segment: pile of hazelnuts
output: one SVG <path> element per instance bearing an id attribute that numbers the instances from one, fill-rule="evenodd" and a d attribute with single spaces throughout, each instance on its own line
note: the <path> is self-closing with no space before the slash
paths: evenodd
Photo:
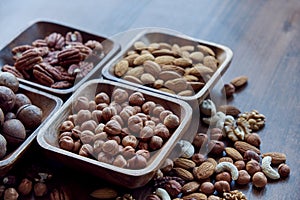
<path id="1" fill-rule="evenodd" d="M 12 74 L 7 72 L 1 72 L 0 75 L 0 127 L 1 131 L 0 138 L 0 159 L 4 158 L 8 153 L 14 150 L 21 145 L 28 136 L 40 125 L 42 121 L 43 113 L 42 109 L 32 103 L 30 98 L 26 95 L 19 91 L 19 82 L 17 78 Z"/>
<path id="2" fill-rule="evenodd" d="M 84 96 L 80 96 L 76 98 L 73 104 L 73 112 L 61 125 L 58 141 L 60 148 L 79 154 L 79 155 L 96 159 L 101 162 L 108 163 L 118 167 L 132 169 L 138 169 L 145 168 L 152 153 L 160 149 L 171 136 L 180 124 L 180 118 L 171 110 L 157 103 L 153 100 L 148 100 L 140 91 L 130 91 L 120 88 L 115 88 L 112 92 L 110 97 L 108 93 L 102 91 L 96 94 L 92 100 Z"/>

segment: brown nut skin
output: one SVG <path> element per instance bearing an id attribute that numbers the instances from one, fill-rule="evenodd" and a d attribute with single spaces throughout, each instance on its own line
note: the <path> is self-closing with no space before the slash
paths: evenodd
<path id="1" fill-rule="evenodd" d="M 80 135 L 80 139 L 83 144 L 92 144 L 92 143 L 94 140 L 95 135 L 94 132 L 93 132 L 89 130 L 85 130 L 81 132 Z"/>
<path id="2" fill-rule="evenodd" d="M 32 104 L 27 104 L 20 107 L 17 112 L 16 117 L 22 122 L 26 129 L 33 130 L 35 129 L 42 123 L 43 113 L 42 109 Z"/>
<path id="3" fill-rule="evenodd" d="M 163 144 L 163 139 L 161 137 L 157 136 L 153 136 L 153 138 L 152 136 L 149 142 L 149 146 L 151 150 L 157 150 L 161 148 Z"/>
<path id="4" fill-rule="evenodd" d="M 216 175 L 216 178 L 215 176 L 216 181 L 228 181 L 226 182 L 230 183 L 232 179 L 231 177 L 231 174 L 228 172 L 224 172 L 226 171 L 222 172 Z"/>
<path id="5" fill-rule="evenodd" d="M 154 129 L 154 135 L 161 137 L 162 139 L 166 141 L 170 136 L 171 134 L 169 130 L 165 125 L 160 123 L 161 124 L 156 125 Z"/>
<path id="6" fill-rule="evenodd" d="M 142 130 L 143 126 L 143 121 L 139 116 L 135 115 L 131 116 L 128 119 L 128 126 L 129 130 L 133 131 L 134 133 L 138 133 Z"/>
<path id="7" fill-rule="evenodd" d="M 246 170 L 239 170 L 239 175 L 237 181 L 236 179 L 236 183 L 238 183 L 240 185 L 244 185 L 248 184 L 251 180 L 251 176 L 249 174 Z"/>
<path id="8" fill-rule="evenodd" d="M 224 91 L 227 98 L 228 98 L 232 97 L 235 92 L 235 86 L 233 84 L 229 83 L 228 84 L 224 84 Z"/>
<path id="9" fill-rule="evenodd" d="M 40 197 L 45 196 L 47 194 L 48 190 L 47 185 L 45 183 L 41 182 L 38 182 L 34 184 L 34 192 L 35 196 Z"/>
<path id="10" fill-rule="evenodd" d="M 111 96 L 113 101 L 114 101 L 118 103 L 122 103 L 128 100 L 128 92 L 126 90 L 119 88 L 118 88 L 114 90 Z"/>
<path id="11" fill-rule="evenodd" d="M 138 141 L 136 137 L 133 135 L 129 135 L 125 136 L 122 140 L 122 144 L 124 147 L 127 146 L 133 146 L 131 147 L 136 148 L 137 144 L 138 146 Z"/>
<path id="12" fill-rule="evenodd" d="M 7 142 L 5 138 L 5 137 L 0 134 L 0 159 L 4 157 L 6 155 L 7 149 Z"/>
<path id="13" fill-rule="evenodd" d="M 142 109 L 143 113 L 148 114 L 152 113 L 153 109 L 156 107 L 156 103 L 152 101 L 148 101 L 146 102 L 142 105 Z"/>
<path id="14" fill-rule="evenodd" d="M 66 135 L 66 136 L 61 137 L 59 141 L 59 144 L 60 148 L 61 148 L 68 151 L 73 151 L 74 147 L 74 139 L 73 141 L 72 137 Z"/>
<path id="15" fill-rule="evenodd" d="M 96 103 L 97 104 L 104 103 L 109 104 L 110 102 L 110 98 L 105 92 L 101 92 L 99 93 L 95 96 L 94 100 Z"/>
<path id="16" fill-rule="evenodd" d="M 81 110 L 88 110 L 89 108 L 89 102 L 88 98 L 84 96 L 79 96 L 81 97 L 78 97 L 74 103 L 71 105 L 73 105 L 72 109 L 74 110 L 74 113 L 76 113 L 80 111 Z"/>
<path id="17" fill-rule="evenodd" d="M 239 161 L 235 161 L 234 164 L 237 168 L 238 170 L 242 170 L 245 169 L 246 163 L 242 160 L 237 160 Z"/>
<path id="18" fill-rule="evenodd" d="M 71 131 L 75 126 L 73 122 L 71 120 L 67 120 L 63 122 L 60 127 L 59 130 L 63 132 L 67 131 Z"/>
<path id="19" fill-rule="evenodd" d="M 112 164 L 115 166 L 119 167 L 124 168 L 127 166 L 127 161 L 123 156 L 119 154 L 118 156 L 117 154 L 117 156 L 114 160 Z"/>
<path id="20" fill-rule="evenodd" d="M 90 131 L 94 132 L 97 126 L 97 123 L 93 120 L 90 120 L 83 122 L 80 127 L 81 132 L 82 131 L 86 130 L 90 130 Z"/>
<path id="21" fill-rule="evenodd" d="M 222 194 L 224 192 L 229 192 L 230 190 L 230 184 L 226 181 L 218 181 L 216 182 L 215 182 L 214 186 L 216 190 L 219 194 Z"/>
<path id="22" fill-rule="evenodd" d="M 108 133 L 109 134 L 113 135 L 117 135 L 121 133 L 122 129 L 122 128 L 118 121 L 114 120 L 111 120 L 107 122 L 104 127 L 104 131 Z"/>
<path id="23" fill-rule="evenodd" d="M 24 178 L 23 180 L 22 178 L 20 185 L 19 183 L 18 189 L 17 189 L 20 194 L 26 196 L 24 195 L 28 195 L 31 191 L 33 186 L 32 181 L 26 178 Z"/>
<path id="24" fill-rule="evenodd" d="M 221 155 L 223 152 L 225 148 L 225 146 L 223 142 L 222 141 L 212 140 L 208 143 L 208 149 L 210 150 L 209 154 L 215 156 Z"/>
<path id="25" fill-rule="evenodd" d="M 257 172 L 260 172 L 261 171 L 261 167 L 259 163 L 255 160 L 251 159 L 253 160 L 248 161 L 246 164 L 246 169 L 247 171 L 251 176 Z"/>
<path id="26" fill-rule="evenodd" d="M 191 157 L 192 161 L 194 161 L 196 164 L 198 166 L 203 163 L 206 159 L 204 155 L 200 153 L 196 153 L 192 155 L 194 156 Z"/>
<path id="27" fill-rule="evenodd" d="M 287 164 L 283 163 L 279 165 L 278 168 L 278 173 L 279 173 L 281 178 L 287 178 L 289 176 L 290 172 L 290 168 Z"/>
<path id="28" fill-rule="evenodd" d="M 246 135 L 245 140 L 246 142 L 256 147 L 259 147 L 261 143 L 261 141 L 260 136 L 256 133 L 253 133 Z"/>
<path id="29" fill-rule="evenodd" d="M 4 122 L 2 129 L 2 134 L 5 138 L 8 144 L 15 147 L 16 146 L 20 145 L 25 139 L 26 137 L 26 131 L 24 126 L 20 120 L 16 119 L 11 119 L 9 120 Z"/>
<path id="30" fill-rule="evenodd" d="M 0 86 L 0 107 L 3 111 L 5 113 L 11 111 L 14 106 L 16 98 L 15 93 L 9 88 L 5 86 Z"/>
<path id="31" fill-rule="evenodd" d="M 265 186 L 267 183 L 267 178 L 264 174 L 263 172 L 256 172 L 252 177 L 252 184 L 256 187 L 260 188 L 265 187 Z"/>
<path id="32" fill-rule="evenodd" d="M 155 194 L 151 194 L 147 196 L 146 199 L 147 200 L 161 200 L 161 198 Z"/>
<path id="33" fill-rule="evenodd" d="M 128 99 L 129 100 L 129 104 L 135 106 L 142 106 L 143 103 L 144 105 L 145 99 L 142 93 L 140 92 L 135 92 L 131 94 Z"/>
<path id="34" fill-rule="evenodd" d="M 17 200 L 19 196 L 19 195 L 16 189 L 12 187 L 5 189 L 3 197 L 4 200 Z"/>
<path id="35" fill-rule="evenodd" d="M 223 137 L 223 133 L 221 129 L 219 128 L 215 128 L 217 127 L 213 128 L 210 130 L 210 139 L 213 140 L 221 140 Z"/>
<path id="36" fill-rule="evenodd" d="M 210 182 L 203 182 L 200 187 L 200 191 L 205 194 L 208 195 L 210 195 L 214 193 L 215 189 L 214 184 Z"/>
<path id="37" fill-rule="evenodd" d="M 199 149 L 203 146 L 201 145 L 206 145 L 207 141 L 208 141 L 208 137 L 207 134 L 201 133 L 197 133 L 194 138 L 192 142 L 192 143 L 196 149 L 197 148 Z"/>
<path id="38" fill-rule="evenodd" d="M 24 94 L 22 93 L 18 93 L 14 95 L 17 97 L 16 98 L 15 103 L 13 110 L 17 111 L 21 106 L 28 104 L 32 104 L 31 100 Z"/>
<path id="39" fill-rule="evenodd" d="M 128 168 L 131 169 L 139 169 L 143 168 L 147 166 L 147 161 L 145 157 L 141 155 L 137 154 L 135 154 L 132 158 L 128 159 Z"/>
<path id="40" fill-rule="evenodd" d="M 93 147 L 89 144 L 83 144 L 80 149 L 78 154 L 81 156 L 87 157 L 91 157 L 93 154 Z"/>
<path id="41" fill-rule="evenodd" d="M 180 124 L 180 120 L 178 116 L 174 114 L 170 114 L 166 116 L 163 122 L 165 126 L 171 129 L 173 129 L 179 126 Z"/>
<path id="42" fill-rule="evenodd" d="M 90 111 L 88 110 L 81 110 L 77 113 L 76 122 L 75 124 L 78 125 L 80 125 L 84 122 L 92 119 L 92 115 Z"/>
<path id="43" fill-rule="evenodd" d="M 260 162 L 260 156 L 255 152 L 251 150 L 247 150 L 244 154 L 243 156 L 245 161 L 246 161 L 246 162 L 251 160 L 252 159 L 258 161 L 256 162 Z"/>
<path id="44" fill-rule="evenodd" d="M 117 155 L 115 154 L 119 153 L 119 144 L 114 140 L 109 140 L 105 142 L 104 142 L 102 146 L 102 151 L 112 156 Z"/>

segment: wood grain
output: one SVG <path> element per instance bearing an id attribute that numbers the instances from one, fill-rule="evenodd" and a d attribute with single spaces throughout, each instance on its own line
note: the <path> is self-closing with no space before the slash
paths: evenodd
<path id="1" fill-rule="evenodd" d="M 204 0 L 198 1 L 194 0 L 184 1 L 134 0 L 130 1 L 112 0 L 97 1 L 93 0 L 81 1 L 75 0 L 71 2 L 54 0 L 50 1 L 36 1 L 32 0 L 26 1 L 6 0 L 0 2 L 0 48 L 4 46 L 18 33 L 27 26 L 29 22 L 40 18 L 53 20 L 106 36 L 111 36 L 132 29 L 144 27 L 161 27 L 175 30 L 193 37 L 226 45 L 233 50 L 234 56 L 231 65 L 218 84 L 214 89 L 213 93 L 219 95 L 222 84 L 228 82 L 233 78 L 240 75 L 245 75 L 249 77 L 248 85 L 237 92 L 227 103 L 236 106 L 242 111 L 248 111 L 256 109 L 267 117 L 266 127 L 259 133 L 262 138 L 261 152 L 277 150 L 286 154 L 288 164 L 291 168 L 291 175 L 287 179 L 269 183 L 263 190 L 257 190 L 251 186 L 241 189 L 249 199 L 299 199 L 300 195 L 299 185 L 300 177 L 298 167 L 300 163 L 300 115 L 300 58 L 300 2 L 296 0 L 270 0 L 258 1 L 218 0 L 214 1 Z M 84 190 L 89 191 L 86 187 Z"/>

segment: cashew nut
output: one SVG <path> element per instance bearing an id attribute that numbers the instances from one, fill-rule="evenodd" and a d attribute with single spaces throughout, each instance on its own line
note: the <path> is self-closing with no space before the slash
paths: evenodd
<path id="1" fill-rule="evenodd" d="M 162 200 L 171 200 L 171 199 L 168 193 L 165 189 L 159 188 L 157 188 L 155 192 L 157 196 L 158 195 Z"/>
<path id="2" fill-rule="evenodd" d="M 231 176 L 233 180 L 237 180 L 239 175 L 237 167 L 233 164 L 229 162 L 220 162 L 216 167 L 215 172 L 218 173 L 222 172 L 223 171 L 229 171 L 231 174 Z"/>
<path id="3" fill-rule="evenodd" d="M 262 170 L 266 176 L 270 178 L 271 179 L 279 179 L 280 177 L 279 173 L 271 167 L 272 156 L 271 158 L 271 156 L 267 156 L 262 159 Z"/>
<path id="4" fill-rule="evenodd" d="M 181 157 L 186 158 L 191 158 L 193 155 L 195 151 L 194 146 L 191 144 L 192 143 L 186 140 L 180 140 L 178 143 L 181 148 Z"/>

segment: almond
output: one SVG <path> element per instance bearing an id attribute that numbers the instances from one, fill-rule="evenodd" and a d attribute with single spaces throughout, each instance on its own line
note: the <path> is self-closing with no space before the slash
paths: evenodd
<path id="1" fill-rule="evenodd" d="M 144 73 L 144 67 L 140 66 L 136 66 L 138 67 L 131 68 L 127 71 L 126 75 L 128 75 L 133 76 L 138 78 L 139 77 Z"/>
<path id="2" fill-rule="evenodd" d="M 177 167 L 180 167 L 184 169 L 188 169 L 187 170 L 195 167 L 196 165 L 196 163 L 189 159 L 183 158 L 178 158 L 174 161 L 174 165 Z"/>
<path id="3" fill-rule="evenodd" d="M 93 191 L 90 195 L 91 196 L 94 198 L 103 199 L 115 199 L 118 195 L 117 191 L 111 188 L 105 187 L 106 188 L 101 188 Z"/>
<path id="4" fill-rule="evenodd" d="M 124 80 L 135 83 L 143 85 L 141 84 L 143 84 L 141 80 L 138 78 L 134 76 L 129 75 L 125 75 L 123 78 Z"/>
<path id="5" fill-rule="evenodd" d="M 186 68 L 184 67 L 188 67 L 192 65 L 192 60 L 184 58 L 178 58 L 174 60 L 173 63 L 175 65 L 180 66 Z"/>
<path id="6" fill-rule="evenodd" d="M 239 109 L 234 106 L 230 105 L 222 105 L 218 107 L 218 110 L 222 112 L 227 115 L 230 115 L 234 117 L 237 117 L 241 112 Z"/>
<path id="7" fill-rule="evenodd" d="M 200 186 L 200 183 L 199 183 L 195 181 L 190 181 L 192 182 L 189 182 L 184 185 L 183 184 L 182 190 L 181 188 L 182 193 L 187 194 L 185 193 L 190 193 L 194 192 L 198 190 Z"/>
<path id="8" fill-rule="evenodd" d="M 178 92 L 185 90 L 187 87 L 187 83 L 185 79 L 181 78 L 177 78 L 175 79 L 166 81 L 164 85 L 167 88 L 173 90 L 173 91 Z"/>
<path id="9" fill-rule="evenodd" d="M 207 74 L 212 74 L 215 72 L 212 69 L 203 65 L 198 65 L 193 67 L 189 70 L 189 74 L 199 77 L 201 77 Z"/>
<path id="10" fill-rule="evenodd" d="M 190 199 L 197 200 L 206 200 L 207 198 L 207 196 L 203 193 L 197 192 L 199 193 L 192 193 L 186 196 L 183 196 L 182 199 L 185 200 L 192 200 Z"/>
<path id="11" fill-rule="evenodd" d="M 234 160 L 236 161 L 239 160 L 243 160 L 243 156 L 235 149 L 231 147 L 226 147 L 225 150 L 226 154 Z"/>
<path id="12" fill-rule="evenodd" d="M 181 78 L 181 75 L 176 72 L 172 71 L 162 71 L 159 75 L 159 79 L 163 80 L 164 81 L 170 80 L 178 78 Z"/>
<path id="13" fill-rule="evenodd" d="M 193 172 L 194 176 L 198 179 L 204 179 L 209 178 L 212 174 L 213 176 L 213 174 L 215 170 L 215 165 L 210 162 L 205 161 L 205 162 L 202 163 L 199 167 L 195 167 L 193 170 Z"/>
<path id="14" fill-rule="evenodd" d="M 247 143 L 247 142 L 240 141 L 236 141 L 234 144 L 234 147 L 242 154 L 244 154 L 247 150 L 251 150 L 257 153 L 257 154 L 261 154 L 260 150 L 256 147 L 252 145 Z"/>
<path id="15" fill-rule="evenodd" d="M 173 169 L 178 176 L 184 180 L 188 181 L 192 181 L 194 178 L 192 173 L 185 169 L 178 167 L 177 167 L 173 168 Z"/>
<path id="16" fill-rule="evenodd" d="M 155 58 L 155 62 L 159 64 L 172 64 L 172 63 L 175 59 L 175 57 L 171 56 L 167 56 L 167 55 L 165 56 L 159 56 Z"/>
<path id="17" fill-rule="evenodd" d="M 174 71 L 183 76 L 185 73 L 185 72 L 184 68 L 180 67 L 181 66 L 171 65 L 162 65 L 162 71 Z"/>
<path id="18" fill-rule="evenodd" d="M 161 69 L 160 65 L 153 61 L 148 60 L 146 61 L 145 61 L 143 65 L 144 67 L 145 72 L 152 74 L 155 77 L 157 77 L 161 70 Z"/>
<path id="19" fill-rule="evenodd" d="M 268 152 L 263 154 L 262 153 L 262 157 L 264 157 L 268 156 L 272 157 L 272 159 L 271 163 L 275 165 L 277 165 L 285 162 L 286 160 L 286 155 L 284 153 L 276 152 Z"/>
<path id="20" fill-rule="evenodd" d="M 125 60 L 122 60 L 115 65 L 114 72 L 116 76 L 121 77 L 127 72 L 129 65 L 128 61 L 124 59 Z"/>
<path id="21" fill-rule="evenodd" d="M 155 82 L 155 78 L 152 74 L 148 73 L 145 73 L 141 75 L 140 80 L 141 80 L 143 84 L 153 84 Z"/>
<path id="22" fill-rule="evenodd" d="M 246 76 L 240 76 L 236 77 L 229 82 L 234 85 L 236 88 L 244 86 L 247 82 L 248 81 L 248 77 Z"/>
<path id="23" fill-rule="evenodd" d="M 140 55 L 134 59 L 133 64 L 136 65 L 141 65 L 147 60 L 153 60 L 155 59 L 153 55 L 149 53 L 144 54 Z"/>

